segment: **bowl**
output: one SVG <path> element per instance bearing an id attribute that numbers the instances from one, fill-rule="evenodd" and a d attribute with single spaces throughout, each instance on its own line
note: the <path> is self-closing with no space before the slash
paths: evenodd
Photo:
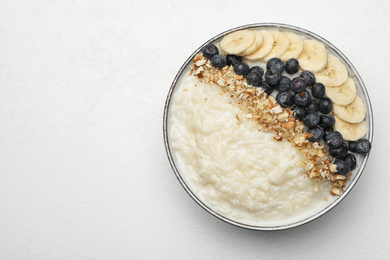
<path id="1" fill-rule="evenodd" d="M 311 214 L 300 219 L 292 218 L 284 223 L 273 225 L 258 223 L 254 224 L 236 220 L 217 212 L 201 199 L 199 195 L 191 186 L 190 182 L 185 177 L 185 173 L 181 172 L 175 160 L 174 152 L 171 146 L 169 118 L 170 118 L 170 110 L 172 105 L 172 97 L 174 96 L 176 87 L 192 66 L 195 55 L 201 52 L 202 48 L 209 43 L 218 43 L 225 35 L 239 30 L 248 29 L 256 29 L 271 30 L 276 29 L 283 32 L 293 32 L 304 38 L 310 39 L 314 39 L 324 44 L 328 52 L 339 58 L 342 63 L 346 66 L 349 76 L 354 80 L 357 90 L 357 94 L 362 100 L 366 109 L 366 113 L 367 133 L 365 137 L 372 143 L 373 137 L 373 114 L 371 104 L 367 90 L 359 74 L 353 65 L 343 53 L 327 40 L 310 31 L 291 25 L 275 23 L 258 23 L 254 24 L 245 25 L 228 30 L 210 39 L 191 54 L 181 67 L 173 81 L 168 93 L 164 109 L 163 120 L 163 135 L 167 156 L 173 171 L 180 183 L 193 200 L 209 213 L 223 221 L 238 227 L 254 230 L 272 231 L 277 230 L 283 230 L 303 225 L 312 221 L 320 217 L 328 212 L 341 202 L 351 191 L 356 184 L 362 174 L 370 154 L 364 156 L 360 155 L 357 156 L 357 167 L 353 172 L 350 180 L 347 184 L 344 191 L 325 206 L 317 210 Z"/>

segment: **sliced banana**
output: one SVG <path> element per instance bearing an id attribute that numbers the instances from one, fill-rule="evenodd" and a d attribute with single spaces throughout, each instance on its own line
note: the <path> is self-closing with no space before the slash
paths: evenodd
<path id="1" fill-rule="evenodd" d="M 350 78 L 348 78 L 346 82 L 340 86 L 336 87 L 326 87 L 326 95 L 331 99 L 333 103 L 342 106 L 346 106 L 353 102 L 355 98 L 356 94 L 356 87 L 354 81 Z"/>
<path id="2" fill-rule="evenodd" d="M 286 61 L 292 58 L 298 58 L 302 52 L 303 48 L 303 41 L 301 37 L 294 33 L 288 32 L 284 34 L 289 38 L 290 42 L 290 43 L 289 47 L 285 53 L 280 56 L 280 58 L 282 61 Z"/>
<path id="3" fill-rule="evenodd" d="M 361 99 L 356 94 L 354 101 L 348 105 L 346 106 L 342 106 L 335 104 L 333 106 L 333 114 L 343 120 L 350 123 L 358 123 L 364 120 L 365 116 L 365 108 L 363 103 Z"/>
<path id="4" fill-rule="evenodd" d="M 304 70 L 307 70 L 314 73 L 321 71 L 326 67 L 328 59 L 328 55 L 324 45 L 321 43 L 315 40 L 304 40 L 303 43 L 303 48 L 302 52 L 298 58 L 299 63 L 300 67 Z"/>
<path id="5" fill-rule="evenodd" d="M 364 120 L 359 123 L 355 123 L 355 124 L 347 122 L 343 120 L 336 116 L 335 117 L 335 121 L 334 130 L 340 132 L 345 140 L 350 141 L 355 141 L 365 136 L 367 130 L 366 121 Z"/>
<path id="6" fill-rule="evenodd" d="M 256 61 L 260 60 L 271 52 L 271 49 L 272 51 L 274 41 L 273 36 L 269 31 L 261 31 L 261 32 L 263 36 L 263 42 L 260 48 L 258 49 L 253 53 L 249 55 L 245 56 L 248 60 L 252 61 Z"/>
<path id="7" fill-rule="evenodd" d="M 290 41 L 288 37 L 283 33 L 279 31 L 273 31 L 272 33 L 274 40 L 273 47 L 269 54 L 262 59 L 266 61 L 267 61 L 270 59 L 275 57 L 278 58 L 288 50 L 290 43 Z"/>
<path id="8" fill-rule="evenodd" d="M 251 54 L 257 50 L 258 49 L 259 49 L 263 42 L 263 34 L 259 31 L 253 31 L 255 36 L 253 44 L 246 49 L 245 50 L 241 55 L 244 56 Z"/>
<path id="9" fill-rule="evenodd" d="M 348 73 L 346 68 L 341 62 L 339 59 L 332 55 L 328 55 L 328 63 L 326 67 L 321 72 L 315 73 L 316 78 L 317 82 L 320 82 L 326 86 L 330 87 L 334 87 L 339 86 L 346 82 L 348 78 Z"/>
<path id="10" fill-rule="evenodd" d="M 229 54 L 233 54 L 238 55 L 242 53 L 249 47 L 253 44 L 255 37 L 255 35 L 253 31 L 245 30 L 240 30 L 242 31 L 237 31 L 229 34 L 225 36 L 222 40 L 220 44 L 221 49 L 225 52 Z"/>

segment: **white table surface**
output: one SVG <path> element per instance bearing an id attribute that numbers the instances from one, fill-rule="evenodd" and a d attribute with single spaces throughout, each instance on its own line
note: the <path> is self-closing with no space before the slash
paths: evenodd
<path id="1" fill-rule="evenodd" d="M 390 255 L 390 201 L 389 142 L 390 122 L 389 49 L 390 1 L 252 1 L 244 4 L 239 1 L 134 1 L 59 1 L 45 0 L 29 1 L 1 0 L 0 8 L 0 259 L 289 259 L 389 259 Z M 166 95 L 177 70 L 193 51 L 211 37 L 233 27 L 256 22 L 282 22 L 306 28 L 326 38 L 336 46 L 352 61 L 365 82 L 372 101 L 375 118 L 375 134 L 372 152 L 364 173 L 354 189 L 342 203 L 323 217 L 302 227 L 280 232 L 258 232 L 241 229 L 222 222 L 203 210 L 188 196 L 175 177 L 166 157 L 162 135 L 162 115 Z"/>

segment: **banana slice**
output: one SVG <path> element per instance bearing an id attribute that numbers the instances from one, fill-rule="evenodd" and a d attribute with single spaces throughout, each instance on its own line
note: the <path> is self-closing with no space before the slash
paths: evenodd
<path id="1" fill-rule="evenodd" d="M 260 60 L 271 52 L 271 49 L 272 51 L 274 41 L 273 36 L 269 31 L 261 31 L 261 32 L 263 36 L 263 43 L 259 49 L 258 49 L 253 53 L 249 55 L 245 56 L 248 60 L 252 61 L 256 61 Z"/>
<path id="2" fill-rule="evenodd" d="M 229 34 L 225 36 L 222 40 L 220 44 L 221 49 L 225 52 L 229 54 L 233 54 L 238 55 L 242 53 L 249 47 L 253 44 L 255 37 L 255 35 L 253 31 L 245 30 L 241 30 L 243 31 L 237 31 Z"/>
<path id="3" fill-rule="evenodd" d="M 267 61 L 270 59 L 275 57 L 278 58 L 288 50 L 290 43 L 290 41 L 288 37 L 283 33 L 279 31 L 273 31 L 272 33 L 274 40 L 273 47 L 271 51 L 268 55 L 263 58 L 263 60 Z"/>
<path id="4" fill-rule="evenodd" d="M 324 45 L 316 40 L 304 40 L 303 43 L 303 48 L 302 52 L 298 58 L 298 59 L 300 66 L 303 70 L 307 70 L 314 73 L 321 71 L 326 67 L 328 59 L 328 55 Z M 324 82 L 318 81 L 322 83 Z"/>
<path id="5" fill-rule="evenodd" d="M 333 114 L 343 120 L 350 123 L 358 123 L 362 121 L 365 117 L 365 108 L 363 103 L 357 94 L 353 102 L 346 106 L 342 106 L 335 104 L 334 103 L 333 110 Z"/>
<path id="6" fill-rule="evenodd" d="M 263 42 L 263 34 L 259 31 L 253 31 L 255 36 L 253 44 L 246 49 L 242 54 L 242 56 L 245 56 L 251 54 L 257 50 L 258 49 L 259 49 Z"/>
<path id="7" fill-rule="evenodd" d="M 356 87 L 354 81 L 350 78 L 348 78 L 346 82 L 340 86 L 336 87 L 326 87 L 326 95 L 331 99 L 333 103 L 342 106 L 346 106 L 353 102 L 355 98 L 356 94 Z"/>
<path id="8" fill-rule="evenodd" d="M 286 61 L 292 58 L 298 58 L 302 52 L 303 48 L 303 41 L 301 37 L 294 33 L 289 32 L 284 34 L 289 38 L 290 42 L 289 48 L 288 49 L 285 53 L 280 56 L 280 58 L 282 61 Z"/>
<path id="9" fill-rule="evenodd" d="M 335 121 L 334 130 L 340 132 L 345 140 L 350 141 L 355 141 L 363 137 L 366 133 L 367 129 L 366 125 L 366 121 L 364 120 L 359 123 L 353 124 L 354 123 L 349 123 L 343 120 L 336 116 L 335 117 Z"/>
<path id="10" fill-rule="evenodd" d="M 316 78 L 317 82 L 320 82 L 326 86 L 330 87 L 334 87 L 339 86 L 346 82 L 348 78 L 348 73 L 346 68 L 341 62 L 339 59 L 332 55 L 328 55 L 328 63 L 326 67 L 321 72 L 315 73 Z"/>

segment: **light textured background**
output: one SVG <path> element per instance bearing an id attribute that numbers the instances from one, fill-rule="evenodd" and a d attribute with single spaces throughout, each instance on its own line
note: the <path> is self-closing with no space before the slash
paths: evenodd
<path id="1" fill-rule="evenodd" d="M 390 219 L 389 131 L 390 127 L 389 98 L 389 51 L 390 2 L 385 0 L 367 1 L 227 1 L 91 1 L 63 1 L 43 0 L 31 1 L 1 0 L 0 5 L 0 259 L 281 259 L 335 259 L 390 259 Z M 211 37 L 223 31 L 237 26 L 257 22 L 282 22 L 306 28 L 326 38 L 336 46 L 352 61 L 366 83 L 373 105 L 375 120 L 374 146 L 364 174 L 349 196 L 338 206 L 324 217 L 302 227 L 286 231 L 269 233 L 249 231 L 228 225 L 208 214 L 189 197 L 174 176 L 165 154 L 162 136 L 162 114 L 166 95 L 177 70 L 193 51 Z"/>

